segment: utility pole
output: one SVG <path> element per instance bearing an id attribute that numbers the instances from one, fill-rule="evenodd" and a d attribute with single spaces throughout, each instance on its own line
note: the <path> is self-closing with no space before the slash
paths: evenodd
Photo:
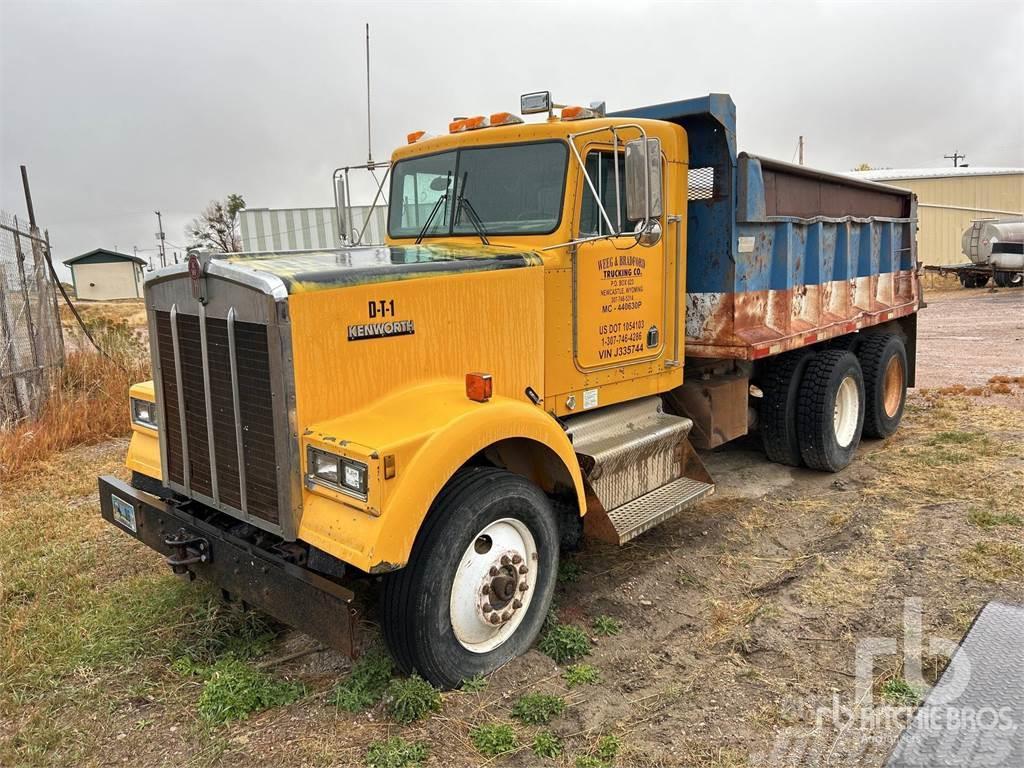
<path id="1" fill-rule="evenodd" d="M 371 120 L 370 103 L 370 49 L 369 26 L 367 22 L 365 26 L 366 34 L 366 70 L 367 92 L 367 124 L 368 146 L 368 160 L 367 165 L 372 169 L 374 165 L 372 154 Z"/>
<path id="2" fill-rule="evenodd" d="M 154 211 L 154 212 L 158 219 L 158 227 L 159 231 L 157 232 L 159 255 L 161 268 L 166 266 L 165 242 L 165 235 L 162 226 L 162 219 L 160 211 Z"/>
<path id="3" fill-rule="evenodd" d="M 959 167 L 959 160 L 966 160 L 966 155 L 960 153 L 956 149 L 952 155 L 944 155 L 944 159 L 949 159 L 953 160 L 953 167 Z"/>
<path id="4" fill-rule="evenodd" d="M 804 165 L 804 136 L 800 134 L 798 142 L 798 151 L 799 165 Z"/>

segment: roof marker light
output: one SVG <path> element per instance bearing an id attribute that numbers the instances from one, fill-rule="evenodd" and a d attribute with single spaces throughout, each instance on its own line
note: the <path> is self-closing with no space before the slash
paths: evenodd
<path id="1" fill-rule="evenodd" d="M 418 131 L 410 132 L 407 136 L 407 143 L 412 144 L 422 139 L 426 135 L 426 131 L 420 130 Z"/>
<path id="2" fill-rule="evenodd" d="M 457 119 L 449 124 L 449 133 L 456 133 L 488 127 L 489 124 L 486 116 L 481 115 L 459 119 Z"/>
<path id="3" fill-rule="evenodd" d="M 522 124 L 524 121 L 516 114 L 508 112 L 498 112 L 490 115 L 489 121 L 491 126 Z"/>
<path id="4" fill-rule="evenodd" d="M 561 114 L 561 119 L 567 121 L 594 118 L 598 116 L 594 110 L 580 106 L 567 106 L 562 109 Z"/>

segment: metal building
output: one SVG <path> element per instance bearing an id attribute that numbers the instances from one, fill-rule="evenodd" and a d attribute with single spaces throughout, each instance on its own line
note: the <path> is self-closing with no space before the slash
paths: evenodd
<path id="1" fill-rule="evenodd" d="M 289 208 L 284 209 L 246 208 L 241 211 L 239 221 L 243 251 L 250 252 L 339 248 L 342 244 L 339 235 L 337 210 L 331 207 Z M 363 234 L 362 243 L 373 244 L 384 242 L 386 209 L 377 205 Z M 363 228 L 370 206 L 352 206 L 352 224 L 357 234 Z"/>
<path id="2" fill-rule="evenodd" d="M 109 300 L 141 297 L 143 279 L 142 270 L 146 263 L 143 258 L 100 248 L 75 257 L 64 262 L 70 269 L 77 298 L 87 300 Z"/>
<path id="3" fill-rule="evenodd" d="M 1024 215 L 1024 168 L 976 167 L 967 166 L 957 168 L 889 169 L 854 172 L 848 175 L 911 190 L 917 194 L 919 223 L 918 242 L 919 259 L 923 264 L 941 265 L 962 263 L 967 260 L 961 250 L 961 236 L 973 221 L 980 219 L 997 219 Z"/>

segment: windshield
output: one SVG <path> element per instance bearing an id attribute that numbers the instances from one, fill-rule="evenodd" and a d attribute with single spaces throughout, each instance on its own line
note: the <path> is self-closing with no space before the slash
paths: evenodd
<path id="1" fill-rule="evenodd" d="M 459 235 L 547 234 L 554 231 L 560 223 L 567 165 L 567 147 L 561 140 L 514 145 L 467 148 L 399 161 L 392 170 L 388 231 L 391 237 L 417 237 L 430 221 L 424 236 Z"/>

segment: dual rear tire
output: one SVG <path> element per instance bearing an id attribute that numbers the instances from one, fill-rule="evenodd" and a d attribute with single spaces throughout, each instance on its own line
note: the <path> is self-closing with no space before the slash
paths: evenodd
<path id="1" fill-rule="evenodd" d="M 855 345 L 838 345 L 818 351 L 804 349 L 784 354 L 770 364 L 760 380 L 763 396 L 760 412 L 760 427 L 765 453 L 770 460 L 784 464 L 834 472 L 850 464 L 862 435 L 878 438 L 887 437 L 895 432 L 901 420 L 905 402 L 907 378 L 907 360 L 905 346 L 901 338 L 894 334 L 868 334 Z"/>

